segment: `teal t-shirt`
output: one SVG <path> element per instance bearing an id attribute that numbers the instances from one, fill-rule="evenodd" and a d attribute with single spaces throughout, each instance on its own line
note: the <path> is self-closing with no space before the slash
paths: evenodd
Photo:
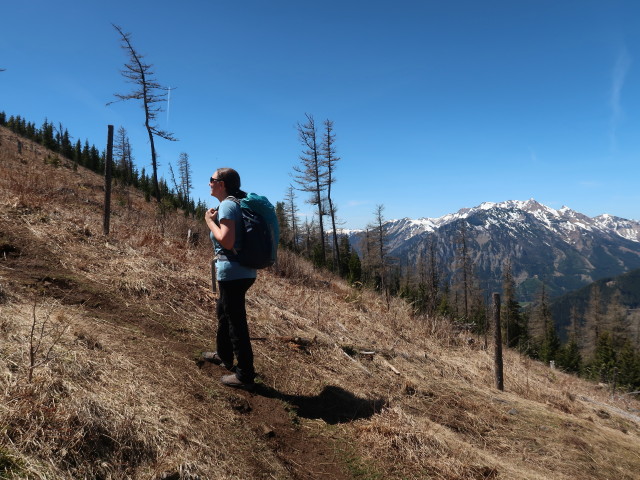
<path id="1" fill-rule="evenodd" d="M 218 281 L 226 281 L 250 278 L 257 278 L 257 270 L 252 268 L 246 267 L 241 265 L 237 262 L 228 260 L 218 259 L 216 262 L 216 277 Z M 218 211 L 218 220 L 228 219 L 235 221 L 235 237 L 234 248 L 237 249 L 241 248 L 243 231 L 242 224 L 242 214 L 240 206 L 231 200 L 225 199 L 220 204 Z M 220 254 L 224 256 L 225 252 L 221 245 L 216 241 L 212 233 L 210 233 L 210 237 L 213 242 L 216 255 Z"/>

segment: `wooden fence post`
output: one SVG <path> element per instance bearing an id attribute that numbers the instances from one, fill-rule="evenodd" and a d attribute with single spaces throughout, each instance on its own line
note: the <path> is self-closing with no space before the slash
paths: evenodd
<path id="1" fill-rule="evenodd" d="M 211 261 L 211 275 L 212 287 L 212 291 L 215 292 L 217 291 L 216 267 L 216 260 L 214 257 Z"/>
<path id="2" fill-rule="evenodd" d="M 113 125 L 108 125 L 108 136 L 107 149 L 105 163 L 105 195 L 104 206 L 103 229 L 103 234 L 108 236 L 110 227 L 110 208 L 111 188 L 112 166 L 113 143 L 114 129 Z"/>
<path id="3" fill-rule="evenodd" d="M 493 307 L 494 329 L 494 364 L 495 372 L 496 388 L 502 391 L 504 390 L 503 367 L 502 344 L 500 313 L 500 295 L 497 293 L 493 293 Z"/>

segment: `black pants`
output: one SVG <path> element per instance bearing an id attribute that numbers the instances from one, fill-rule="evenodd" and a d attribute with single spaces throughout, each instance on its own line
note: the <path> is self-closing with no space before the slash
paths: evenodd
<path id="1" fill-rule="evenodd" d="M 230 366 L 234 364 L 234 356 L 237 363 L 236 368 L 236 375 L 242 382 L 253 382 L 255 375 L 253 360 L 253 355 L 248 328 L 245 304 L 245 295 L 256 279 L 252 278 L 218 282 L 220 296 L 217 305 L 218 328 L 217 333 L 217 351 L 224 364 Z"/>

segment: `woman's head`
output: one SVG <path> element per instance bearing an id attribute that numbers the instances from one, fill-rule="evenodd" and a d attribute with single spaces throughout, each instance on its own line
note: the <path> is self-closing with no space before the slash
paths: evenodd
<path id="1" fill-rule="evenodd" d="M 240 176 L 237 171 L 231 168 L 225 167 L 217 169 L 215 177 L 220 181 L 224 182 L 224 187 L 226 191 L 227 195 L 233 196 L 237 198 L 244 198 L 246 195 L 246 193 L 240 189 L 241 183 Z"/>

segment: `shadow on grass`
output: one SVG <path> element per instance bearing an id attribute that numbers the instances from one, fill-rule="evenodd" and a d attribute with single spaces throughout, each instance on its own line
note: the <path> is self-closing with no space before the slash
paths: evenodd
<path id="1" fill-rule="evenodd" d="M 335 424 L 349 422 L 357 419 L 368 418 L 377 413 L 385 406 L 386 401 L 382 399 L 368 399 L 359 397 L 341 387 L 333 386 L 327 386 L 319 394 L 314 396 L 292 395 L 286 394 L 262 384 L 257 384 L 255 389 L 252 393 L 261 396 L 278 399 L 286 402 L 294 407 L 298 416 L 310 419 L 321 419 L 330 424 Z"/>

